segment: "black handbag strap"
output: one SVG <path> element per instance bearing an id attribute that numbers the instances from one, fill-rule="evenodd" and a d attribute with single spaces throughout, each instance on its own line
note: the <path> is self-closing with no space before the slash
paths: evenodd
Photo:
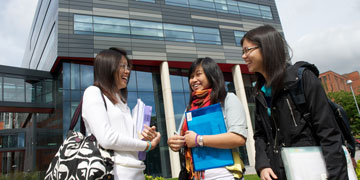
<path id="1" fill-rule="evenodd" d="M 73 130 L 75 127 L 78 121 L 80 115 L 81 122 L 80 120 L 80 132 L 85 135 L 86 133 L 86 129 L 81 113 L 82 115 L 82 107 L 83 99 L 81 99 L 79 105 L 78 105 L 72 118 L 71 123 L 69 129 L 69 130 Z M 101 91 L 101 95 L 104 102 L 105 108 L 107 111 L 107 105 L 103 94 Z"/>

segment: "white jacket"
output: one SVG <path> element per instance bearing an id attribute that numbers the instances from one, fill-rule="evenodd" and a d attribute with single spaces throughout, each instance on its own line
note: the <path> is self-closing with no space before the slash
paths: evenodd
<path id="1" fill-rule="evenodd" d="M 105 108 L 104 102 L 101 96 L 101 92 L 99 88 L 94 86 L 90 86 L 85 91 L 83 97 L 82 116 L 84 120 L 87 131 L 87 134 L 93 134 L 96 138 L 98 142 L 103 148 L 114 150 L 114 162 L 115 160 L 114 171 L 115 179 L 144 179 L 143 171 L 145 167 L 144 163 L 138 159 L 138 151 L 144 151 L 147 145 L 145 141 L 140 140 L 135 132 L 136 122 L 132 118 L 130 110 L 128 106 L 119 100 L 120 103 L 114 104 L 104 95 L 107 107 L 107 111 Z"/>

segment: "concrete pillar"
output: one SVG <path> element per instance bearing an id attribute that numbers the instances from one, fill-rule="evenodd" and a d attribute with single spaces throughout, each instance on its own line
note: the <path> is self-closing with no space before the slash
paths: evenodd
<path id="1" fill-rule="evenodd" d="M 161 80 L 162 89 L 164 105 L 165 115 L 166 120 L 167 136 L 169 137 L 173 136 L 173 134 L 176 130 L 175 118 L 174 113 L 172 95 L 170 80 L 170 76 L 169 71 L 168 62 L 164 61 L 166 62 L 162 62 L 160 66 Z M 178 177 L 178 175 L 180 171 L 180 161 L 178 152 L 173 152 L 169 147 L 169 153 L 171 168 L 172 177 Z M 167 141 L 167 139 L 162 139 L 163 141 Z"/>
<path id="2" fill-rule="evenodd" d="M 255 166 L 255 148 L 253 136 L 254 135 L 251 118 L 250 119 L 250 114 L 247 101 L 244 84 L 242 77 L 240 66 L 241 65 L 235 65 L 232 69 L 233 79 L 236 92 L 237 95 L 243 105 L 245 110 L 247 123 L 248 129 L 248 139 L 247 137 L 246 147 L 250 166 Z"/>

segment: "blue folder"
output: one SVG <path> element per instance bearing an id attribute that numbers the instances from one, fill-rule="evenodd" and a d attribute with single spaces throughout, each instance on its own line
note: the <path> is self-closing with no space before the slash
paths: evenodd
<path id="1" fill-rule="evenodd" d="M 221 107 L 220 103 L 212 105 L 191 111 L 186 112 L 185 115 L 188 125 L 188 129 L 193 131 L 200 135 L 214 135 L 223 133 L 227 132 Z M 195 171 L 199 171 L 214 168 L 221 167 L 234 164 L 232 153 L 232 149 L 222 149 L 207 147 L 195 147 L 191 149 L 193 158 L 194 166 Z"/>

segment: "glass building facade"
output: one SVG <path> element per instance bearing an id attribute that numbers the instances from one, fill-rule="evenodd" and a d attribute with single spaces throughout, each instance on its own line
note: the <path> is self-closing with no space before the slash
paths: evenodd
<path id="1" fill-rule="evenodd" d="M 40 72 L 15 68 L 0 66 L 0 157 L 0 172 L 3 174 L 19 171 L 30 171 L 34 166 L 39 169 L 43 169 L 47 167 L 49 162 L 62 141 L 62 122 L 60 116 L 55 109 L 56 105 L 55 100 L 58 93 L 57 88 L 57 81 L 47 72 Z"/>

